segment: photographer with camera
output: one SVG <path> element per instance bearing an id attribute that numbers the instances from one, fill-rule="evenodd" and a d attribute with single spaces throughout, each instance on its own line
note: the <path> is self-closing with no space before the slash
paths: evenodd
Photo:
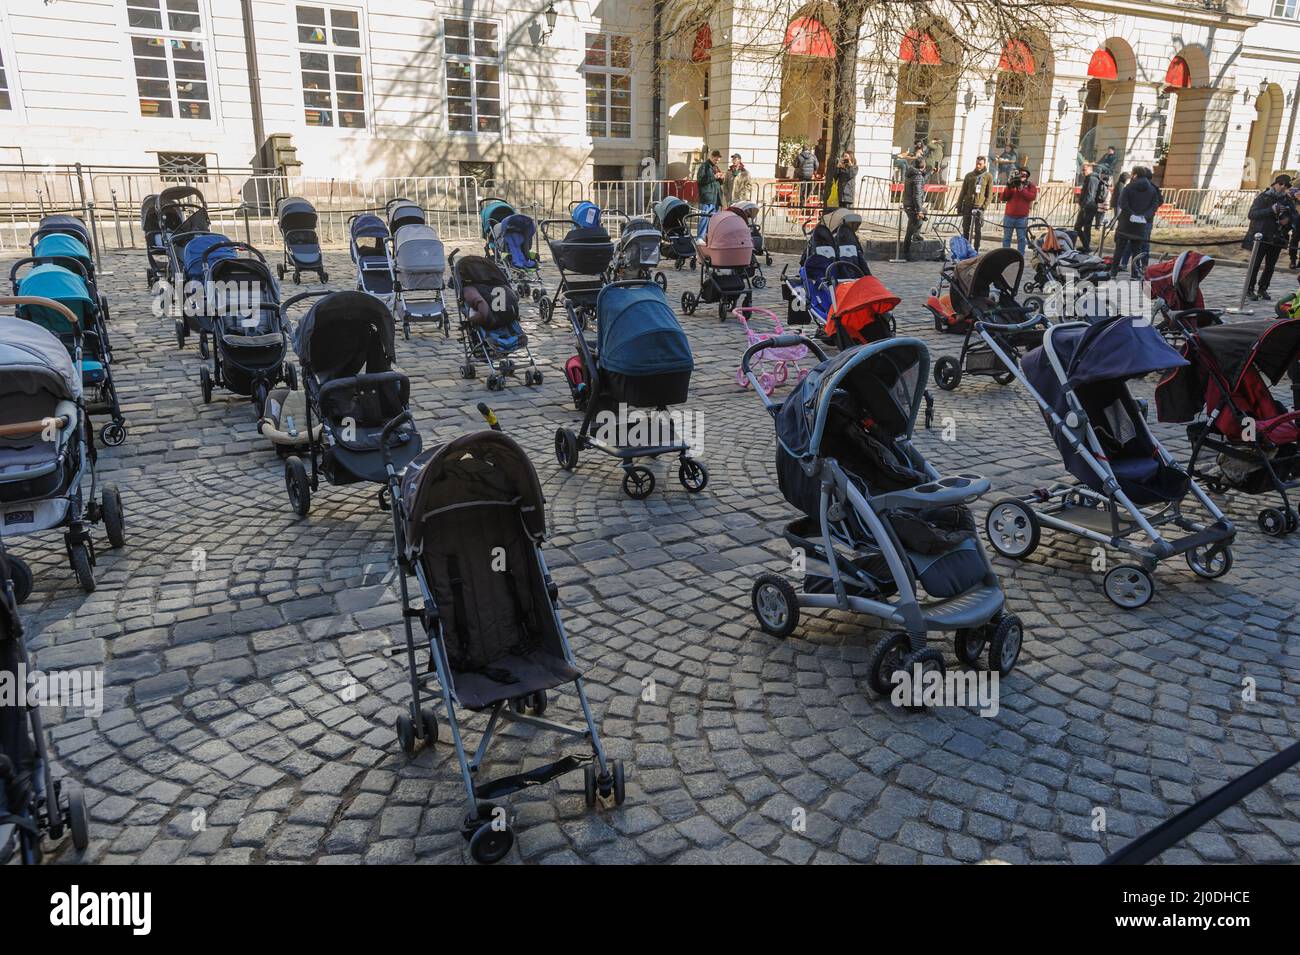
<path id="1" fill-rule="evenodd" d="M 1016 234 L 1018 251 L 1023 255 L 1027 244 L 1027 222 L 1034 201 L 1037 195 L 1037 187 L 1031 180 L 1027 164 L 1022 161 L 1012 172 L 1003 191 L 1004 206 L 1003 217 L 1003 247 L 1010 247 L 1013 233 Z"/>
<path id="2" fill-rule="evenodd" d="M 834 197 L 839 208 L 851 208 L 854 202 L 856 181 L 858 173 L 858 167 L 852 153 L 845 151 L 841 157 L 833 173 L 834 183 Z"/>
<path id="3" fill-rule="evenodd" d="M 905 174 L 903 187 L 902 206 L 908 217 L 908 224 L 903 244 L 903 257 L 905 261 L 913 261 L 912 245 L 919 237 L 923 221 L 927 218 L 924 211 L 925 195 L 925 185 L 929 172 L 925 158 L 919 157 L 913 160 Z"/>
<path id="4" fill-rule="evenodd" d="M 1254 200 L 1248 212 L 1249 225 L 1241 247 L 1253 254 L 1247 284 L 1247 297 L 1253 300 L 1268 300 L 1268 290 L 1278 258 L 1289 237 L 1290 232 L 1296 220 L 1297 210 L 1287 193 L 1293 183 L 1288 175 L 1278 175 L 1269 187 L 1261 192 Z M 1263 236 L 1258 254 L 1253 253 L 1256 234 Z"/>

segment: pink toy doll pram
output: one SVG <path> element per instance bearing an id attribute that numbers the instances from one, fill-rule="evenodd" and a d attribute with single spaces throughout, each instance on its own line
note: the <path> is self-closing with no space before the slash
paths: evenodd
<path id="1" fill-rule="evenodd" d="M 801 362 L 810 354 L 805 344 L 786 347 L 765 349 L 757 355 L 752 366 L 765 393 L 770 396 L 776 388 L 787 381 L 792 370 L 796 375 L 796 380 L 801 382 L 808 373 L 808 369 L 801 367 Z M 733 312 L 746 332 L 748 346 L 784 335 L 785 331 L 776 314 L 768 309 L 748 306 L 734 308 Z M 736 374 L 737 385 L 746 388 L 752 387 L 748 378 L 739 367 Z M 766 333 L 755 330 L 756 320 L 771 323 L 772 331 Z"/>

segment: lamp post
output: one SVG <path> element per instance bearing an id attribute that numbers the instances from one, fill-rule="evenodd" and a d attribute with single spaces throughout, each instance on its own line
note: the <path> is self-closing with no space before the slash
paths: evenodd
<path id="1" fill-rule="evenodd" d="M 553 34 L 558 20 L 558 15 L 553 2 L 549 2 L 543 13 L 546 26 L 540 36 L 540 43 L 545 44 Z"/>

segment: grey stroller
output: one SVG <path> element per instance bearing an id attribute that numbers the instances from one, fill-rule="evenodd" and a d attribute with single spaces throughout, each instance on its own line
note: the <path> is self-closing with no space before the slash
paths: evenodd
<path id="1" fill-rule="evenodd" d="M 636 279 L 652 279 L 666 292 L 667 281 L 663 271 L 656 272 L 661 260 L 661 247 L 663 236 L 659 229 L 646 219 L 640 218 L 632 219 L 621 213 L 607 213 L 608 217 L 621 216 L 626 220 L 617 244 L 612 268 L 614 279 L 618 281 Z"/>
<path id="2" fill-rule="evenodd" d="M 1125 381 L 1153 372 L 1184 366 L 1188 362 L 1168 345 L 1150 321 L 1117 316 L 1096 323 L 1072 322 L 1048 327 L 1041 346 L 1026 354 L 1019 366 L 996 339 L 989 338 L 989 346 L 1038 403 L 1067 469 L 1076 481 L 1039 489 L 1024 497 L 1008 497 L 993 504 L 986 517 L 986 531 L 993 548 L 1008 558 L 1026 559 L 1038 546 L 1042 526 L 1072 534 L 1136 558 L 1139 563 L 1111 565 L 1103 577 L 1103 593 L 1116 605 L 1131 610 L 1147 604 L 1154 592 L 1152 573 L 1160 560 L 1182 554 L 1195 575 L 1210 579 L 1224 576 L 1232 566 L 1233 525 L 1152 434 L 1145 421 L 1145 410 L 1129 394 Z M 1199 523 L 1183 513 L 1182 504 L 1190 493 L 1210 516 L 1212 524 Z M 1184 534 L 1168 539 L 1159 529 L 1172 526 Z M 1149 546 L 1131 539 L 1142 535 L 1150 540 Z"/>
<path id="3" fill-rule="evenodd" d="M 804 515 L 787 526 L 783 536 L 806 556 L 808 568 L 801 593 L 782 577 L 765 573 L 754 582 L 751 602 L 761 628 L 774 636 L 787 637 L 798 625 L 800 608 L 835 609 L 871 616 L 894 630 L 876 645 L 868 664 L 870 686 L 883 697 L 892 694 L 898 672 L 944 673 L 943 653 L 925 645 L 928 632 L 955 631 L 955 651 L 960 662 L 973 667 L 987 647 L 989 668 L 1004 676 L 1013 670 L 1023 642 L 1023 626 L 1018 617 L 1005 613 L 1005 595 L 979 540 L 967 504 L 989 491 L 990 481 L 972 473 L 942 478 L 911 443 L 929 364 L 928 350 L 919 339 L 895 338 L 850 348 L 829 359 L 817 343 L 796 335 L 783 335 L 755 343 L 744 354 L 741 369 L 777 424 L 776 470 L 782 495 Z M 781 405 L 765 393 L 750 362 L 765 349 L 812 348 L 820 361 Z"/>
<path id="4" fill-rule="evenodd" d="M 395 317 L 402 323 L 404 337 L 409 339 L 411 322 L 431 322 L 440 325 L 446 337 L 450 332 L 450 320 L 443 298 L 447 262 L 443 244 L 434 228 L 421 224 L 410 224 L 399 227 L 394 235 L 393 276 L 395 299 Z"/>
<path id="5" fill-rule="evenodd" d="M 434 746 L 439 728 L 435 704 L 444 709 L 468 803 L 461 830 L 474 860 L 487 865 L 504 859 L 515 839 L 504 809 L 491 802 L 583 767 L 586 805 L 621 806 L 625 797 L 623 762 L 606 758 L 579 670 L 557 610 L 558 592 L 540 549 L 545 535 L 545 501 L 536 472 L 523 449 L 499 430 L 487 405 L 478 405 L 494 429 L 471 432 L 419 455 L 402 474 L 390 459 L 387 466 L 411 695 L 408 710 L 396 719 L 397 738 L 404 751 L 412 754 L 420 741 Z M 589 742 L 591 752 L 565 755 L 556 761 L 487 782 L 475 778 L 501 722 L 514 722 Z M 572 684 L 584 724 L 572 727 L 546 718 L 549 691 Z M 467 753 L 457 708 L 489 714 L 472 759 Z M 387 424 L 385 436 L 411 420 L 405 412 Z M 419 620 L 427 641 L 417 650 L 412 621 Z M 414 576 L 422 605 L 413 608 L 408 579 Z"/>

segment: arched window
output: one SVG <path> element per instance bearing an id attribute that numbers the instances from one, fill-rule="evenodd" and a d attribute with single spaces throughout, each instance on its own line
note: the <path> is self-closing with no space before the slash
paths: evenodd
<path id="1" fill-rule="evenodd" d="M 835 47 L 831 34 L 819 20 L 811 17 L 800 17 L 791 21 L 787 28 L 785 39 L 785 49 L 787 54 L 823 58 L 833 58 L 835 54 Z"/>

